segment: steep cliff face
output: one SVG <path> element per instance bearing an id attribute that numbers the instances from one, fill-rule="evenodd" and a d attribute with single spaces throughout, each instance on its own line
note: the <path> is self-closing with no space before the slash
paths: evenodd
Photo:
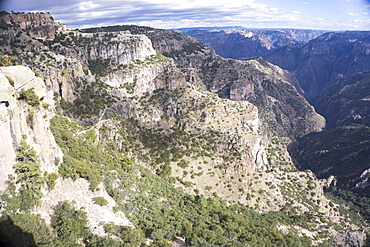
<path id="1" fill-rule="evenodd" d="M 140 96 L 146 93 L 150 93 L 159 88 L 168 88 L 172 89 L 185 87 L 187 84 L 184 77 L 176 67 L 172 60 L 161 55 L 154 50 L 150 41 L 146 36 L 137 34 L 133 35 L 128 31 L 117 32 L 83 33 L 76 31 L 67 31 L 62 28 L 49 29 L 50 25 L 58 26 L 48 14 L 32 14 L 20 15 L 6 15 L 2 17 L 2 21 L 16 23 L 0 33 L 6 41 L 2 51 L 10 53 L 17 57 L 19 62 L 32 68 L 44 77 L 48 85 L 59 97 L 72 104 L 79 98 L 85 98 L 87 93 L 83 90 L 89 89 L 94 94 L 106 94 L 102 98 L 116 98 Z M 97 119 L 83 120 L 78 116 L 81 122 L 88 124 L 96 123 Z M 30 45 L 14 46 L 14 43 L 28 43 Z M 41 39 L 37 33 L 39 29 L 48 34 L 41 34 Z M 103 111 L 102 106 L 94 107 L 98 112 Z M 111 99 L 109 105 L 117 100 Z M 27 27 L 27 31 L 20 27 Z M 108 88 L 101 85 L 108 84 Z"/>
<path id="2" fill-rule="evenodd" d="M 41 166 L 44 171 L 51 172 L 58 170 L 54 164 L 54 159 L 61 159 L 62 153 L 60 149 L 56 144 L 50 131 L 48 121 L 53 115 L 50 111 L 44 108 L 54 107 L 54 101 L 52 100 L 53 92 L 48 91 L 42 79 L 38 77 L 28 68 L 21 66 L 7 67 L 0 68 L 1 78 L 1 89 L 2 93 L 0 101 L 2 101 L 1 108 L 1 123 L 2 127 L 1 136 L 1 153 L 2 161 L 1 163 L 3 172 L 1 174 L 0 186 L 1 190 L 5 190 L 5 184 L 9 174 L 14 174 L 13 165 L 15 161 L 16 151 L 21 141 L 25 135 L 25 141 L 34 148 L 40 157 Z M 45 107 L 40 106 L 36 108 L 32 107 L 24 100 L 20 99 L 20 91 L 32 89 L 38 97 L 43 98 L 42 102 Z M 9 81 L 13 84 L 12 86 Z"/>
<path id="3" fill-rule="evenodd" d="M 5 34 L 9 33 L 16 34 L 16 29 L 21 29 L 29 32 L 33 37 L 43 39 L 53 39 L 55 36 L 55 34 L 66 30 L 66 26 L 62 24 L 56 23 L 53 18 L 49 13 L 19 13 L 15 14 L 11 14 L 5 15 L 1 17 L 2 29 L 0 32 L 1 34 Z"/>
<path id="4" fill-rule="evenodd" d="M 243 30 L 228 29 L 216 31 L 212 31 L 197 29 L 180 29 L 179 32 L 192 36 L 198 41 L 215 50 L 217 54 L 225 58 L 242 59 L 249 58 L 255 56 L 262 56 L 272 52 L 273 51 L 286 45 L 295 44 L 301 42 L 306 42 L 322 34 L 325 31 L 312 30 L 280 29 L 241 29 Z"/>
<path id="5" fill-rule="evenodd" d="M 145 236 L 156 244 L 160 241 L 171 240 L 176 236 L 186 237 L 189 245 L 196 241 L 208 241 L 203 232 L 215 233 L 224 242 L 225 235 L 215 231 L 227 229 L 221 221 L 216 224 L 216 230 L 204 226 L 198 231 L 199 216 L 197 210 L 212 209 L 212 219 L 241 215 L 260 216 L 257 212 L 250 213 L 250 209 L 267 213 L 267 221 L 280 218 L 268 232 L 284 229 L 285 233 L 297 231 L 313 239 L 315 245 L 329 240 L 333 242 L 335 233 L 359 230 L 357 226 L 339 212 L 339 206 L 324 196 L 322 183 L 309 171 L 302 172 L 295 168 L 287 151 L 287 146 L 293 138 L 323 128 L 323 120 L 293 87 L 294 79 L 289 73 L 258 58 L 242 62 L 222 58 L 190 37 L 175 32 L 134 27 L 135 34 L 117 31 L 88 34 L 75 31 L 54 33 L 54 40 L 35 41 L 26 33 L 21 33 L 16 42 L 23 44 L 31 39 L 30 46 L 20 47 L 9 42 L 2 48 L 9 53 L 13 52 L 22 63 L 30 65 L 45 78 L 40 80 L 31 70 L 21 66 L 1 68 L 0 85 L 5 89 L 0 91 L 0 106 L 5 120 L 1 140 L 11 138 L 4 142 L 7 148 L 13 147 L 13 151 L 3 155 L 8 162 L 4 169 L 12 174 L 17 145 L 23 139 L 32 146 L 43 161 L 42 170 L 59 174 L 54 187 L 44 188 L 40 204 L 31 211 L 49 220 L 57 201 L 75 200 L 78 207 L 85 206 L 90 228 L 96 229 L 93 233 L 105 236 L 107 219 L 115 224 L 132 226 L 122 213 L 127 213 L 135 226 L 145 231 Z M 81 126 L 61 116 L 52 117 L 55 110 L 85 124 Z M 120 228 L 111 233 L 109 241 L 119 238 Z M 216 208 L 230 210 L 226 213 L 214 213 Z M 42 108 L 31 105 L 41 99 Z M 15 101 L 18 112 L 9 110 Z M 28 94 L 22 96 L 22 89 L 32 89 Z M 238 235 L 238 241 L 250 243 Z M 162 51 L 172 59 L 154 51 Z M 12 137 L 13 131 L 18 137 Z"/>
<path id="6" fill-rule="evenodd" d="M 328 127 L 344 126 L 353 123 L 362 124 L 370 127 L 369 117 L 370 113 L 369 91 L 370 87 L 370 72 L 364 72 L 347 77 L 328 84 L 324 89 L 318 99 L 316 104 L 316 108 L 327 120 Z"/>
<path id="7" fill-rule="evenodd" d="M 128 32 L 122 32 L 114 34 L 102 33 L 96 34 L 98 35 L 88 34 L 80 34 L 76 33 L 75 36 L 82 35 L 82 37 L 91 38 L 93 42 L 87 44 L 81 47 L 81 49 L 77 52 L 82 56 L 86 56 L 88 60 L 108 59 L 112 60 L 119 65 L 129 64 L 137 59 L 142 60 L 156 53 L 151 44 L 150 40 L 146 36 L 142 35 L 132 35 Z"/>
<path id="8" fill-rule="evenodd" d="M 319 95 L 326 84 L 341 78 L 344 76 L 349 76 L 360 72 L 364 72 L 370 70 L 369 63 L 370 65 L 369 41 L 370 33 L 365 31 L 363 32 L 350 32 L 328 33 L 321 36 L 305 44 L 289 45 L 279 49 L 270 55 L 264 56 L 268 61 L 290 71 L 299 81 L 301 86 L 304 91 L 304 95 L 310 102 L 314 104 L 316 99 Z"/>
<path id="9" fill-rule="evenodd" d="M 270 130 L 279 135 L 286 135 L 291 137 L 303 135 L 312 131 L 319 131 L 325 124 L 323 118 L 317 115 L 312 107 L 297 93 L 302 91 L 296 79 L 287 71 L 282 70 L 260 58 L 250 60 L 243 62 L 229 59 L 225 59 L 215 55 L 214 51 L 204 46 L 193 38 L 173 31 L 160 31 L 156 32 L 148 32 L 147 35 L 152 41 L 155 49 L 174 59 L 176 64 L 186 76 L 187 82 L 203 87 L 212 92 L 217 93 L 220 97 L 229 98 L 233 100 L 246 100 L 253 103 L 260 108 L 260 114 L 267 118 L 265 120 L 274 126 Z M 296 89 L 291 86 L 296 84 Z"/>
<path id="10" fill-rule="evenodd" d="M 55 110 L 54 93 L 40 77 L 36 77 L 34 73 L 29 68 L 22 66 L 14 66 L 10 67 L 0 67 L 0 162 L 0 191 L 5 192 L 9 176 L 17 177 L 22 175 L 15 172 L 14 166 L 18 161 L 18 150 L 22 139 L 34 150 L 39 158 L 41 172 L 46 174 L 59 173 L 58 167 L 63 160 L 63 152 L 56 142 L 50 128 L 50 119 L 55 115 L 54 110 Z M 54 189 L 44 188 L 41 202 L 33 211 L 39 214 L 50 223 L 50 217 L 54 212 L 52 208 L 61 201 L 76 202 L 77 207 L 84 207 L 88 215 L 89 226 L 93 231 L 94 234 L 102 235 L 106 234 L 103 227 L 106 223 L 111 222 L 115 224 L 133 226 L 121 212 L 114 212 L 113 208 L 117 206 L 116 202 L 108 195 L 103 185 L 98 192 L 91 192 L 89 188 L 89 183 L 84 179 L 75 180 L 58 178 Z M 94 203 L 92 198 L 101 197 L 106 199 L 109 203 L 104 208 Z M 3 201 L 2 206 L 6 205 Z"/>
<path id="11" fill-rule="evenodd" d="M 348 77 L 342 79 L 328 84 L 317 101 L 317 109 L 326 117 L 328 124 L 328 128 L 322 132 L 308 135 L 298 140 L 298 144 L 292 151 L 293 156 L 303 168 L 308 168 L 315 172 L 319 178 L 326 178 L 333 174 L 336 178 L 338 187 L 362 193 L 369 193 L 368 171 L 369 167 L 368 163 L 370 146 L 369 141 L 369 114 L 370 104 L 368 99 L 369 95 L 370 78 L 368 71 Z"/>

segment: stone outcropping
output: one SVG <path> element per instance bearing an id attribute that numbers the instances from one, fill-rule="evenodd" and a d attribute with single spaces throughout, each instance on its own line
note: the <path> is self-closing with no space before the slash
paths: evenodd
<path id="1" fill-rule="evenodd" d="M 45 82 L 39 77 L 35 76 L 31 69 L 23 66 L 0 67 L 0 182 L 0 191 L 4 191 L 6 187 L 6 183 L 9 175 L 16 176 L 13 166 L 16 162 L 16 157 L 17 149 L 22 139 L 34 149 L 39 158 L 41 170 L 50 173 L 58 173 L 58 165 L 63 159 L 63 152 L 56 143 L 53 135 L 50 129 L 50 120 L 54 115 L 53 109 L 54 109 L 53 91 L 49 90 Z M 104 235 L 104 225 L 110 221 L 118 225 L 133 226 L 122 213 L 112 211 L 116 205 L 115 201 L 109 196 L 104 187 L 100 185 L 100 190 L 92 193 L 89 188 L 89 182 L 84 179 L 79 179 L 75 181 L 59 178 L 54 189 L 50 190 L 44 189 L 41 204 L 33 211 L 39 214 L 49 222 L 50 216 L 53 212 L 53 208 L 58 202 L 63 201 L 75 202 L 77 208 L 83 207 L 87 214 L 90 227 L 96 235 Z M 41 99 L 42 106 L 31 106 L 26 101 L 18 99 L 19 92 L 23 90 L 33 89 L 34 93 Z M 108 202 L 108 206 L 100 206 L 94 203 L 92 197 L 104 197 Z"/>
<path id="2" fill-rule="evenodd" d="M 15 14 L 11 14 L 5 15 L 1 17 L 2 22 L 4 23 L 3 26 L 8 27 L 4 30 L 0 30 L 0 34 L 16 32 L 17 29 L 27 30 L 33 37 L 43 39 L 54 39 L 56 33 L 62 32 L 67 30 L 66 25 L 55 22 L 50 14 L 51 13 L 17 13 Z"/>
<path id="3" fill-rule="evenodd" d="M 271 129 L 275 134 L 283 136 L 295 137 L 304 135 L 313 131 L 320 131 L 325 125 L 325 120 L 315 112 L 314 108 L 299 94 L 303 92 L 297 80 L 291 73 L 275 66 L 261 58 L 256 58 L 245 61 L 241 61 L 226 59 L 216 55 L 212 49 L 206 47 L 191 37 L 174 31 L 159 31 L 155 32 L 147 32 L 146 34 L 152 40 L 153 46 L 156 50 L 174 59 L 175 63 L 186 77 L 188 83 L 202 87 L 214 93 L 217 93 L 220 97 L 235 100 L 246 100 L 256 105 L 259 109 L 260 113 L 268 113 L 261 116 L 266 118 L 265 121 L 274 125 Z"/>
<path id="4" fill-rule="evenodd" d="M 0 180 L 0 190 L 5 190 L 5 182 L 8 178 L 8 175 L 14 173 L 12 166 L 15 162 L 16 150 L 22 138 L 26 137 L 25 140 L 31 147 L 35 149 L 40 159 L 41 169 L 48 172 L 55 172 L 57 169 L 54 164 L 54 160 L 62 158 L 62 152 L 55 142 L 54 138 L 49 127 L 49 121 L 54 114 L 43 107 L 32 107 L 22 100 L 18 100 L 18 95 L 21 89 L 25 90 L 33 88 L 37 96 L 42 99 L 42 104 L 47 104 L 49 108 L 54 108 L 53 92 L 47 90 L 44 81 L 33 73 L 29 68 L 22 66 L 15 66 L 11 67 L 4 67 L 0 68 L 0 86 L 1 96 L 0 101 L 5 103 L 0 104 L 0 115 L 1 121 L 0 136 L 0 160 L 1 167 Z M 14 84 L 14 86 L 9 83 L 9 79 Z"/>

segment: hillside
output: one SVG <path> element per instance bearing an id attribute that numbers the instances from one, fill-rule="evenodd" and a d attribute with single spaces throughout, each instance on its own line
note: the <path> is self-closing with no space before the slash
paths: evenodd
<path id="1" fill-rule="evenodd" d="M 231 28 L 220 30 L 205 30 L 201 28 L 197 29 L 180 29 L 179 32 L 189 35 L 205 45 L 215 50 L 216 53 L 221 56 L 226 58 L 241 59 L 245 59 L 256 56 L 264 56 L 284 46 L 309 41 L 324 33 L 324 31 L 312 30 L 286 29 L 244 29 L 246 28 L 236 29 L 231 27 Z"/>
<path id="2" fill-rule="evenodd" d="M 361 72 L 365 72 L 370 70 L 369 66 L 370 62 L 369 50 L 370 44 L 370 36 L 368 31 L 350 31 L 346 32 L 327 33 L 306 43 L 301 44 L 289 45 L 281 48 L 266 56 L 265 59 L 270 62 L 290 71 L 298 80 L 301 88 L 303 89 L 305 98 L 314 105 L 317 98 L 325 86 L 329 83 L 341 78 L 353 75 Z"/>
<path id="3" fill-rule="evenodd" d="M 363 245 L 366 238 L 364 229 L 367 225 L 361 216 L 350 211 L 346 204 L 327 198 L 323 191 L 326 180 L 318 180 L 311 171 L 300 171 L 296 169 L 287 150 L 291 141 L 310 132 L 322 130 L 326 122 L 291 84 L 294 80 L 290 73 L 259 58 L 240 61 L 219 57 L 210 49 L 188 36 L 175 32 L 135 26 L 118 26 L 80 30 L 67 30 L 64 25 L 54 22 L 48 13 L 27 14 L 19 13 L 2 16 L 2 37 L 0 78 L 1 154 L 1 208 L 0 231 L 2 244 L 9 246 L 73 246 L 139 246 L 145 243 L 151 246 L 302 246 Z"/>
<path id="4" fill-rule="evenodd" d="M 369 195 L 368 178 L 369 163 L 368 162 L 370 148 L 369 143 L 370 138 L 369 131 L 369 114 L 370 104 L 368 100 L 370 76 L 368 72 L 354 75 L 334 82 L 328 85 L 323 91 L 317 102 L 317 109 L 326 117 L 328 125 L 328 129 L 322 132 L 308 135 L 298 140 L 299 143 L 295 151 L 292 152 L 298 163 L 305 169 L 309 169 L 315 172 L 319 178 L 326 178 L 332 175 L 336 178 L 338 187 Z"/>

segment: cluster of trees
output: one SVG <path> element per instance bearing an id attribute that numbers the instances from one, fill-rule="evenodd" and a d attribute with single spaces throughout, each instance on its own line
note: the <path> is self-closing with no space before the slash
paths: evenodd
<path id="1" fill-rule="evenodd" d="M 51 122 L 51 128 L 58 144 L 62 149 L 67 160 L 60 167 L 62 176 L 79 177 L 84 177 L 92 181 L 104 181 L 106 189 L 119 205 L 118 209 L 124 211 L 136 228 L 136 235 L 140 236 L 134 241 L 136 245 L 147 238 L 152 239 L 155 246 L 171 246 L 171 242 L 177 236 L 184 238 L 189 246 L 246 246 L 250 245 L 265 246 L 310 246 L 310 238 L 301 238 L 294 234 L 283 234 L 275 226 L 280 223 L 289 225 L 293 223 L 290 216 L 282 212 L 269 213 L 264 215 L 256 212 L 243 205 L 227 206 L 226 202 L 217 197 L 207 198 L 200 195 L 195 196 L 187 194 L 180 188 L 175 188 L 172 183 L 176 180 L 154 174 L 147 169 L 134 163 L 130 158 L 126 157 L 113 145 L 96 143 L 96 137 L 93 131 L 86 131 L 85 134 L 76 135 L 77 130 L 81 132 L 82 127 L 59 116 L 55 116 Z M 114 230 L 108 227 L 107 231 L 120 237 L 123 242 L 122 227 L 115 226 Z M 88 177 L 80 168 L 94 170 Z M 96 242 L 110 241 L 95 237 Z M 294 221 L 304 221 L 304 217 L 300 218 L 296 216 Z M 62 169 L 68 169 L 74 172 L 68 174 Z M 113 186 L 112 181 L 120 181 Z M 129 120 L 121 123 L 129 124 Z M 132 231 L 125 228 L 126 233 Z M 69 164 L 68 159 L 73 160 Z"/>
<path id="2" fill-rule="evenodd" d="M 0 53 L 0 67 L 3 67 L 16 65 L 16 62 L 18 59 L 14 57 Z M 0 27 L 1 29 L 1 24 Z"/>

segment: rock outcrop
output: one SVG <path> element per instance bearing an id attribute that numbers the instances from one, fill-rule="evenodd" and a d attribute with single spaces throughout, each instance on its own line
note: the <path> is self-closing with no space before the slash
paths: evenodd
<path id="1" fill-rule="evenodd" d="M 171 210 L 172 196 L 183 197 L 176 201 L 176 207 L 191 201 L 200 206 L 213 203 L 245 204 L 259 212 L 281 211 L 282 217 L 296 215 L 298 220 L 316 219 L 307 223 L 307 228 L 319 227 L 322 232 L 312 231 L 309 236 L 321 240 L 335 236 L 325 229 L 336 232 L 335 227 L 342 223 L 352 231 L 359 229 L 338 213 L 338 206 L 324 196 L 322 183 L 309 171 L 298 171 L 294 166 L 286 148 L 294 138 L 323 128 L 324 121 L 298 92 L 299 87 L 291 74 L 259 58 L 242 61 L 222 58 L 193 38 L 171 31 L 132 27 L 135 34 L 125 31 L 106 32 L 110 27 L 100 28 L 99 33 L 90 33 L 86 30 L 65 32 L 53 29 L 41 40 L 32 39 L 32 24 L 28 33 L 13 24 L 12 29 L 20 33 L 14 42 L 28 45 L 22 47 L 10 42 L 4 42 L 4 51 L 14 53 L 22 64 L 28 64 L 40 77 L 26 67 L 18 66 L 0 69 L 0 92 L 1 133 L 0 140 L 4 140 L 4 150 L 10 150 L 1 155 L 5 172 L 13 174 L 17 146 L 22 138 L 34 149 L 39 157 L 42 171 L 55 172 L 68 179 L 57 178 L 55 188 L 44 189 L 40 204 L 33 211 L 49 221 L 52 208 L 60 201 L 75 201 L 78 208 L 85 207 L 90 225 L 96 235 L 104 235 L 103 225 L 110 221 L 119 225 L 132 225 L 117 209 L 127 210 L 136 226 L 145 228 L 146 223 L 159 222 L 150 213 L 157 210 L 155 202 L 162 202 Z M 63 151 L 57 146 L 49 125 L 55 110 L 87 125 L 83 127 L 62 117 L 56 117 L 52 121 L 57 141 Z M 164 239 L 165 229 L 157 228 L 146 231 L 146 237 Z M 97 197 L 108 203 L 104 207 L 93 202 Z M 81 146 L 89 148 L 89 152 L 79 152 Z M 4 189 L 7 173 L 0 180 Z M 167 214 L 166 210 L 158 210 L 155 215 Z M 176 219 L 178 211 L 167 211 Z M 331 219 L 336 225 L 330 225 L 323 215 Z M 25 93 L 29 93 L 33 103 L 29 102 Z M 187 221 L 177 229 L 187 228 Z M 179 189 L 173 186 L 182 187 L 188 194 Z M 222 199 L 205 197 L 217 197 L 217 192 Z M 295 232 L 294 226 L 286 226 Z"/>
<path id="2" fill-rule="evenodd" d="M 53 115 L 51 111 L 44 108 L 54 108 L 53 91 L 48 91 L 43 80 L 35 75 L 29 68 L 22 66 L 15 66 L 13 67 L 4 67 L 0 68 L 1 87 L 1 96 L 0 101 L 5 102 L 0 104 L 1 110 L 1 150 L 1 168 L 0 189 L 4 191 L 6 182 L 9 174 L 14 174 L 13 164 L 15 164 L 16 150 L 21 140 L 25 138 L 26 142 L 35 149 L 40 158 L 41 169 L 48 172 L 53 172 L 58 171 L 53 160 L 62 158 L 62 152 L 55 142 L 49 127 L 49 121 Z M 42 103 L 46 107 L 33 107 L 29 105 L 23 100 L 18 99 L 19 93 L 22 89 L 25 90 L 32 89 L 39 99 L 42 98 Z M 11 81 L 13 85 L 8 82 Z"/>
<path id="3" fill-rule="evenodd" d="M 49 173 L 58 173 L 58 166 L 63 160 L 63 152 L 55 141 L 53 134 L 50 129 L 50 119 L 55 115 L 54 111 L 55 103 L 53 99 L 54 93 L 40 77 L 35 76 L 31 69 L 23 66 L 14 66 L 10 67 L 0 67 L 0 171 L 0 191 L 5 191 L 7 184 L 6 184 L 9 175 L 17 176 L 13 168 L 16 163 L 17 148 L 19 147 L 21 140 L 25 140 L 36 153 L 39 158 L 41 171 Z M 104 187 L 100 185 L 100 190 L 96 192 L 91 192 L 89 188 L 89 182 L 84 179 L 75 180 L 58 178 L 54 189 L 44 189 L 40 205 L 33 210 L 49 222 L 53 212 L 53 208 L 58 202 L 63 201 L 75 202 L 78 208 L 83 207 L 87 213 L 89 225 L 95 235 L 105 235 L 104 228 L 105 224 L 111 222 L 120 225 L 132 226 L 123 213 L 117 212 L 113 212 L 116 203 L 107 193 Z M 41 101 L 41 105 L 29 105 L 26 99 L 20 99 L 19 95 L 22 90 L 31 90 Z M 92 197 L 103 197 L 108 201 L 108 205 L 103 207 L 93 203 Z"/>
<path id="4" fill-rule="evenodd" d="M 56 23 L 50 13 L 17 13 L 13 14 L 10 14 L 2 16 L 1 19 L 4 29 L 0 30 L 0 34 L 12 33 L 16 34 L 17 29 L 21 29 L 29 32 L 33 37 L 41 39 L 54 39 L 55 35 L 60 32 L 67 30 L 65 25 L 63 24 Z"/>
<path id="5" fill-rule="evenodd" d="M 266 118 L 266 122 L 273 125 L 270 129 L 278 135 L 294 137 L 301 136 L 310 132 L 321 130 L 325 125 L 325 120 L 317 114 L 311 105 L 302 97 L 297 93 L 302 91 L 297 80 L 290 72 L 281 69 L 267 62 L 261 58 L 256 58 L 245 61 L 240 61 L 222 58 L 216 55 L 214 51 L 198 42 L 193 38 L 174 31 L 159 31 L 146 33 L 151 40 L 155 49 L 172 58 L 185 75 L 188 83 L 202 87 L 204 87 L 211 92 L 216 93 L 223 98 L 228 98 L 234 100 L 246 100 L 256 105 L 261 113 L 269 112 L 260 117 Z M 292 87 L 293 84 L 296 88 Z"/>

